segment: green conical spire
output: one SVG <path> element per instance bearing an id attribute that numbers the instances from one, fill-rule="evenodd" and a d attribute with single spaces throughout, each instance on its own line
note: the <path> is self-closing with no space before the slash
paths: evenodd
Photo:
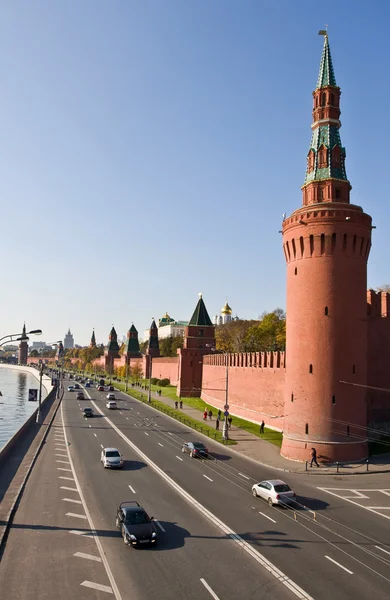
<path id="1" fill-rule="evenodd" d="M 324 44 L 321 58 L 319 74 L 317 84 L 317 89 L 322 88 L 328 86 L 332 86 L 337 87 L 333 67 L 327 34 L 324 37 Z"/>
<path id="2" fill-rule="evenodd" d="M 189 322 L 189 325 L 204 326 L 211 326 L 213 325 L 209 316 L 201 294 L 199 294 L 199 299 L 197 305 L 193 314 Z"/>

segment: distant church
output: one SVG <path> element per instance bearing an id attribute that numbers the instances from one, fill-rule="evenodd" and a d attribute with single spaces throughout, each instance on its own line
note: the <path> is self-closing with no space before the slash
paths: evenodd
<path id="1" fill-rule="evenodd" d="M 221 314 L 219 316 L 215 314 L 214 321 L 214 325 L 223 325 L 228 323 L 234 320 L 239 320 L 239 317 L 237 316 L 233 318 L 232 315 L 232 310 L 227 301 L 226 300 L 225 304 L 221 310 Z"/>
<path id="2" fill-rule="evenodd" d="M 69 327 L 68 332 L 65 336 L 64 341 L 64 349 L 69 349 L 74 348 L 74 338 L 71 332 Z"/>

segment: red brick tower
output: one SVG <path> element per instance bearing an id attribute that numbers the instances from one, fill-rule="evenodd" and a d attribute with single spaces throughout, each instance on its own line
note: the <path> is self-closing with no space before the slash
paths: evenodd
<path id="1" fill-rule="evenodd" d="M 28 341 L 29 339 L 26 333 L 25 323 L 23 326 L 22 334 L 20 338 L 19 337 L 20 341 L 18 352 L 18 363 L 21 365 L 25 365 L 27 364 L 28 354 Z"/>
<path id="2" fill-rule="evenodd" d="M 286 371 L 284 436 L 281 453 L 291 459 L 304 460 L 309 457 L 311 447 L 315 447 L 319 457 L 325 460 L 358 460 L 367 456 L 366 426 L 367 422 L 366 391 L 364 387 L 354 387 L 351 383 L 367 385 L 367 319 L 366 286 L 367 261 L 371 243 L 371 217 L 363 212 L 362 208 L 350 203 L 350 185 L 345 172 L 345 152 L 340 139 L 340 89 L 336 84 L 326 32 L 319 32 L 325 35 L 317 87 L 313 93 L 314 98 L 312 133 L 303 192 L 303 205 L 283 221 L 283 247 L 287 265 L 287 364 Z"/>
<path id="3" fill-rule="evenodd" d="M 152 366 L 151 362 L 154 357 L 159 357 L 160 355 L 158 334 L 158 330 L 154 317 L 149 330 L 149 336 L 148 347 L 144 356 L 143 362 L 143 366 L 144 376 L 148 378 L 152 375 Z"/>
<path id="4" fill-rule="evenodd" d="M 95 332 L 94 329 L 91 337 L 91 340 L 89 346 L 92 348 L 96 347 L 96 343 Z"/>
<path id="5" fill-rule="evenodd" d="M 178 349 L 179 361 L 179 380 L 177 390 L 177 396 L 200 397 L 202 385 L 203 355 L 212 353 L 212 348 L 215 347 L 215 328 L 211 321 L 209 316 L 201 294 L 199 294 L 199 300 L 191 319 L 185 330 L 184 345 L 183 349 Z"/>
<path id="6" fill-rule="evenodd" d="M 114 360 L 120 358 L 119 350 L 119 346 L 117 340 L 117 334 L 114 327 L 112 327 L 109 337 L 109 341 L 106 352 L 105 357 L 105 368 L 107 372 L 108 372 L 110 376 L 113 374 L 114 366 Z"/>
<path id="7" fill-rule="evenodd" d="M 124 350 L 126 364 L 129 364 L 131 358 L 141 358 L 141 354 L 140 349 L 138 337 L 138 332 L 133 323 L 127 333 L 127 340 L 125 344 L 125 352 Z"/>

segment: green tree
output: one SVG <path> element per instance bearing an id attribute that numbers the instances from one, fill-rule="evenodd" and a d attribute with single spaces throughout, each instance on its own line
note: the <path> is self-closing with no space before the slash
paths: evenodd
<path id="1" fill-rule="evenodd" d="M 39 355 L 39 354 L 38 350 L 34 349 L 32 351 L 31 349 L 30 356 L 31 357 L 38 357 Z"/>
<path id="2" fill-rule="evenodd" d="M 139 361 L 133 365 L 132 364 L 131 370 L 132 374 L 132 378 L 137 382 L 141 379 L 142 379 L 143 371 L 142 366 Z"/>

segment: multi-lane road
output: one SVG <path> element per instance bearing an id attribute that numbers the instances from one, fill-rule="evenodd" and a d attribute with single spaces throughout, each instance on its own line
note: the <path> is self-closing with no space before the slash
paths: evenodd
<path id="1" fill-rule="evenodd" d="M 279 478 L 282 474 L 256 464 L 220 445 L 207 440 L 210 451 L 217 460 L 199 461 L 181 453 L 182 442 L 202 438 L 194 431 L 128 396 L 116 392 L 118 411 L 108 410 L 105 405 L 106 393 L 84 388 L 85 400 L 76 401 L 76 393 L 67 392 L 28 483 L 10 531 L 0 567 L 0 588 L 8 599 L 25 598 L 103 598 L 111 595 L 118 599 L 180 598 L 214 600 L 253 599 L 366 599 L 373 595 L 378 600 L 390 598 L 390 489 L 381 488 L 377 478 L 361 486 L 331 477 L 309 479 L 288 474 L 282 476 L 298 494 L 297 510 L 273 508 L 251 495 L 251 486 L 262 479 Z M 156 548 L 133 549 L 125 546 L 115 526 L 116 506 L 123 500 L 136 500 L 156 519 L 160 538 Z M 119 471 L 104 470 L 100 462 L 101 448 L 118 447 L 125 459 L 125 467 Z M 83 406 L 93 406 L 95 417 L 85 420 L 82 415 Z"/>

